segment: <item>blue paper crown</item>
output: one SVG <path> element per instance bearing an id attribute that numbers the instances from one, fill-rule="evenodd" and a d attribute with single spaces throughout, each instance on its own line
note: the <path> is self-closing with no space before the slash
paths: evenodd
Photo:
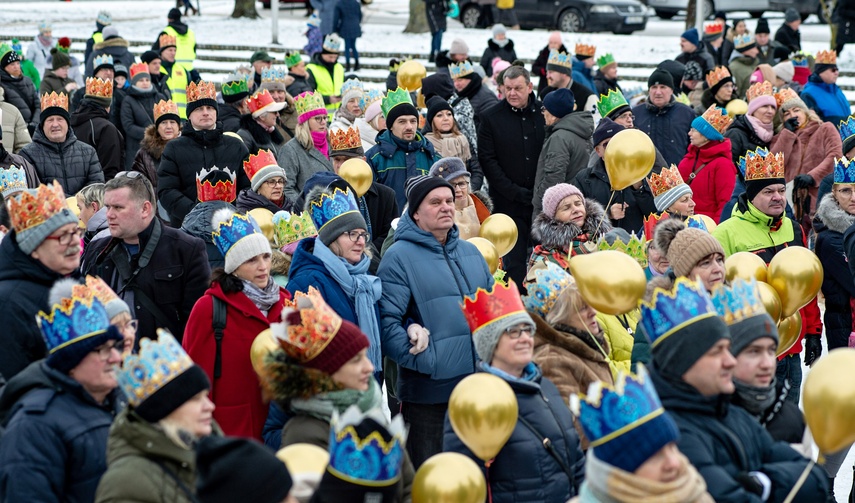
<path id="1" fill-rule="evenodd" d="M 764 147 L 759 147 L 753 151 L 747 151 L 745 155 L 741 156 L 738 161 L 738 168 L 741 175 L 745 178 L 746 169 L 746 165 L 747 161 L 753 157 L 758 155 L 764 159 L 769 153 L 768 149 Z"/>
<path id="2" fill-rule="evenodd" d="M 141 339 L 139 353 L 129 356 L 125 359 L 121 369 L 117 369 L 117 380 L 128 400 L 129 404 L 136 407 L 178 376 L 195 364 L 171 333 L 163 329 L 157 329 L 158 340 L 153 340 L 146 338 Z"/>
<path id="3" fill-rule="evenodd" d="M 103 65 L 107 65 L 112 66 L 114 65 L 114 61 L 112 56 L 108 54 L 104 54 L 95 57 L 93 61 L 93 68 L 97 68 Z"/>
<path id="4" fill-rule="evenodd" d="M 752 278 L 750 282 L 740 278 L 735 278 L 729 286 L 721 284 L 715 287 L 711 298 L 717 312 L 727 325 L 731 325 L 742 320 L 767 313 L 765 306 L 762 301 L 756 279 Z"/>
<path id="5" fill-rule="evenodd" d="M 259 226 L 252 216 L 245 214 L 234 213 L 228 221 L 218 223 L 215 229 L 212 233 L 213 242 L 224 257 L 227 255 L 228 251 L 242 239 L 255 233 L 263 234 Z"/>
<path id="6" fill-rule="evenodd" d="M 855 183 L 855 161 L 848 159 L 844 156 L 838 159 L 835 159 L 834 172 L 834 184 L 851 184 Z"/>
<path id="7" fill-rule="evenodd" d="M 376 101 L 381 100 L 385 97 L 384 93 L 378 89 L 370 89 L 365 91 L 363 95 L 360 99 L 360 110 L 366 110 L 367 106 Z"/>
<path id="8" fill-rule="evenodd" d="M 694 215 L 687 218 L 686 223 L 687 228 L 693 228 L 705 231 L 705 232 L 710 233 L 710 232 L 705 222 L 701 219 L 699 215 Z"/>
<path id="9" fill-rule="evenodd" d="M 356 406 L 351 406 L 341 416 L 334 410 L 331 423 L 329 450 L 330 456 L 328 470 L 337 477 L 361 485 L 388 486 L 401 478 L 406 435 L 406 428 L 400 415 L 395 417 L 388 425 L 380 410 L 376 408 L 364 413 Z"/>
<path id="10" fill-rule="evenodd" d="M 855 116 L 849 116 L 845 121 L 841 121 L 838 128 L 841 140 L 845 142 L 846 140 L 855 136 Z"/>
<path id="11" fill-rule="evenodd" d="M 342 51 L 343 43 L 343 39 L 334 33 L 330 33 L 325 37 L 323 41 L 322 48 L 327 51 L 335 53 L 339 53 Z"/>
<path id="12" fill-rule="evenodd" d="M 262 82 L 280 82 L 284 81 L 288 74 L 287 69 L 282 67 L 271 67 L 262 69 Z"/>
<path id="13" fill-rule="evenodd" d="M 790 58 L 792 62 L 794 67 L 809 67 L 810 61 L 810 55 L 803 51 L 799 51 L 792 54 Z"/>
<path id="14" fill-rule="evenodd" d="M 552 309 L 558 296 L 567 288 L 575 284 L 573 277 L 561 267 L 556 264 L 548 261 L 546 268 L 539 268 L 534 271 L 535 278 L 535 282 L 527 285 L 528 295 L 523 297 L 523 302 L 527 310 L 531 311 L 543 317 Z"/>
<path id="15" fill-rule="evenodd" d="M 361 93 L 364 93 L 364 86 L 362 82 L 357 78 L 352 78 L 345 81 L 342 85 L 340 92 L 340 96 L 344 96 L 347 92 L 353 90 L 357 90 Z"/>
<path id="16" fill-rule="evenodd" d="M 28 188 L 25 171 L 21 168 L 12 165 L 7 169 L 0 170 L 0 192 L 2 192 L 3 197 L 6 198 L 13 194 Z"/>
<path id="17" fill-rule="evenodd" d="M 556 50 L 551 50 L 548 57 L 547 64 L 550 65 L 556 65 L 569 68 L 572 66 L 572 55 L 564 52 L 560 52 Z"/>
<path id="18" fill-rule="evenodd" d="M 449 65 L 449 72 L 452 79 L 460 78 L 473 73 L 474 69 L 473 65 L 468 61 L 463 62 Z"/>
<path id="19" fill-rule="evenodd" d="M 109 317 L 103 304 L 90 289 L 85 289 L 85 293 L 82 297 L 75 295 L 70 298 L 63 298 L 60 304 L 55 304 L 49 314 L 40 311 L 35 317 L 50 354 L 62 349 L 77 342 L 106 332 L 110 325 Z"/>
<path id="20" fill-rule="evenodd" d="M 693 281 L 685 277 L 680 277 L 676 281 L 672 290 L 655 289 L 651 302 L 641 301 L 641 323 L 653 347 L 680 329 L 690 324 L 717 314 L 710 297 L 704 287 L 703 283 Z"/>
<path id="21" fill-rule="evenodd" d="M 743 47 L 750 44 L 754 41 L 754 37 L 749 34 L 745 34 L 741 35 L 736 35 L 733 40 L 733 43 L 736 48 Z"/>
<path id="22" fill-rule="evenodd" d="M 354 197 L 349 190 L 344 191 L 337 187 L 333 192 L 329 193 L 325 192 L 317 200 L 313 200 L 310 205 L 310 209 L 311 217 L 316 229 L 320 233 L 324 226 L 330 222 L 343 215 L 351 213 L 359 213 L 359 207 Z"/>

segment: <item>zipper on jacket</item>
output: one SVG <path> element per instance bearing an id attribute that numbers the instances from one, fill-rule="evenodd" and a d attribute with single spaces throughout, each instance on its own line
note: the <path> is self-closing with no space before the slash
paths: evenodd
<path id="1" fill-rule="evenodd" d="M 456 285 L 461 296 L 461 302 L 466 296 L 458 280 L 453 267 L 449 256 L 447 252 L 446 245 L 442 244 L 443 255 L 451 273 L 454 278 Z M 472 357 L 473 372 L 477 371 L 477 365 L 476 352 L 473 338 L 470 336 L 469 338 Z M 462 268 L 461 273 L 462 275 Z"/>
<path id="2" fill-rule="evenodd" d="M 59 144 L 59 152 L 61 168 L 63 183 L 64 190 L 68 190 L 68 183 L 66 171 L 66 167 L 64 161 L 63 144 Z M 87 168 L 88 171 L 88 165 Z"/>

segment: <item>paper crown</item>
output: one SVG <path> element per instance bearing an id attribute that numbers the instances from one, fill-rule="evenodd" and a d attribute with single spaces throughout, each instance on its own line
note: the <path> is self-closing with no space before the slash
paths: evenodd
<path id="1" fill-rule="evenodd" d="M 41 98 L 41 110 L 43 111 L 52 107 L 57 107 L 62 109 L 68 111 L 69 105 L 68 96 L 64 93 L 56 93 L 55 91 L 48 94 L 43 94 Z"/>
<path id="2" fill-rule="evenodd" d="M 159 48 L 162 50 L 168 47 L 177 47 L 177 37 L 164 33 L 159 36 L 158 41 Z"/>
<path id="3" fill-rule="evenodd" d="M 653 213 L 644 218 L 643 225 L 643 234 L 645 242 L 649 242 L 653 239 L 655 227 L 663 220 L 670 218 L 669 214 L 666 211 L 661 214 Z"/>
<path id="4" fill-rule="evenodd" d="M 129 72 L 130 78 L 133 79 L 137 75 L 141 73 L 148 74 L 150 73 L 147 63 L 135 63 L 130 66 Z"/>
<path id="5" fill-rule="evenodd" d="M 157 340 L 146 338 L 141 338 L 139 353 L 127 356 L 122 365 L 121 369 L 117 369 L 117 380 L 127 399 L 130 406 L 137 407 L 177 377 L 194 366 L 194 362 L 171 333 L 163 329 L 157 329 Z"/>
<path id="6" fill-rule="evenodd" d="M 343 128 L 331 132 L 329 136 L 330 150 L 332 152 L 353 149 L 362 148 L 362 144 L 360 134 L 358 129 L 356 126 L 352 126 L 345 129 Z"/>
<path id="7" fill-rule="evenodd" d="M 104 333 L 110 327 L 110 321 L 103 303 L 96 298 L 92 289 L 82 287 L 74 289 L 71 296 L 62 298 L 60 303 L 53 305 L 49 314 L 41 311 L 36 315 L 36 321 L 47 346 L 49 354 L 53 353 L 75 343 L 96 335 Z"/>
<path id="8" fill-rule="evenodd" d="M 277 103 L 276 103 L 267 89 L 260 90 L 245 100 L 247 106 L 251 114 L 254 114 L 258 112 L 262 112 L 267 108 L 271 107 L 276 108 Z"/>
<path id="9" fill-rule="evenodd" d="M 736 35 L 733 40 L 734 45 L 737 50 L 745 48 L 755 43 L 754 36 L 747 34 L 741 35 Z"/>
<path id="10" fill-rule="evenodd" d="M 165 115 L 173 115 L 178 116 L 178 107 L 176 103 L 171 100 L 161 100 L 154 105 L 154 116 L 155 122 L 159 118 Z"/>
<path id="11" fill-rule="evenodd" d="M 617 64 L 612 53 L 606 53 L 597 59 L 597 65 L 601 70 L 606 67 L 612 64 Z"/>
<path id="12" fill-rule="evenodd" d="M 568 68 L 572 68 L 572 56 L 564 52 L 560 52 L 556 50 L 550 50 L 547 62 L 547 65 L 554 65 L 563 67 Z"/>
<path id="13" fill-rule="evenodd" d="M 241 240 L 255 233 L 263 234 L 258 224 L 252 216 L 248 214 L 233 213 L 230 218 L 215 225 L 212 235 L 213 241 L 224 257 L 226 256 L 229 250 Z"/>
<path id="14" fill-rule="evenodd" d="M 344 215 L 352 213 L 359 213 L 359 207 L 355 198 L 349 190 L 345 191 L 339 188 L 335 188 L 332 192 L 325 192 L 321 196 L 310 203 L 309 211 L 314 225 L 319 233 L 326 224 Z"/>
<path id="15" fill-rule="evenodd" d="M 294 52 L 289 52 L 285 54 L 284 61 L 286 65 L 290 68 L 296 66 L 302 62 L 302 57 L 300 51 L 292 51 Z"/>
<path id="16" fill-rule="evenodd" d="M 590 57 L 594 57 L 596 52 L 596 46 L 579 43 L 575 44 L 575 54 L 578 56 Z"/>
<path id="17" fill-rule="evenodd" d="M 647 267 L 648 263 L 645 244 L 643 240 L 633 232 L 628 243 L 620 239 L 615 239 L 611 245 L 603 236 L 598 242 L 598 250 L 602 251 L 611 250 L 615 250 L 625 254 L 637 261 L 642 268 Z"/>
<path id="18" fill-rule="evenodd" d="M 735 278 L 729 286 L 719 284 L 714 287 L 711 298 L 717 312 L 727 325 L 732 325 L 751 317 L 767 314 L 766 308 L 762 301 L 756 279 L 752 278 L 750 282 L 740 278 Z"/>
<path id="19" fill-rule="evenodd" d="M 226 78 L 226 82 L 221 86 L 223 96 L 234 96 L 243 93 L 248 94 L 249 90 L 247 80 L 241 75 L 231 74 Z"/>
<path id="20" fill-rule="evenodd" d="M 343 45 L 343 40 L 339 36 L 334 33 L 330 33 L 324 38 L 322 46 L 323 50 L 334 53 L 341 53 Z"/>
<path id="21" fill-rule="evenodd" d="M 114 67 L 114 61 L 112 56 L 108 54 L 102 54 L 104 55 L 99 55 L 94 58 L 93 63 L 93 69 L 96 69 L 102 66 L 107 66 Z"/>
<path id="22" fill-rule="evenodd" d="M 575 285 L 574 278 L 566 271 L 563 268 L 552 262 L 546 262 L 546 268 L 539 268 L 534 271 L 535 281 L 527 285 L 528 296 L 523 297 L 523 305 L 530 311 L 543 317 L 552 309 L 559 295 L 567 288 Z"/>
<path id="23" fill-rule="evenodd" d="M 499 282 L 494 283 L 492 292 L 479 287 L 472 297 L 464 297 L 461 307 L 472 333 L 494 322 L 514 313 L 525 313 L 526 310 L 515 283 L 511 279 L 506 286 Z"/>
<path id="24" fill-rule="evenodd" d="M 97 22 L 102 25 L 105 26 L 112 24 L 112 17 L 110 13 L 102 10 L 98 12 L 96 19 Z"/>
<path id="25" fill-rule="evenodd" d="M 272 323 L 270 328 L 274 337 L 288 356 L 302 363 L 310 361 L 316 357 L 326 348 L 342 326 L 342 318 L 327 304 L 314 286 L 309 286 L 308 293 L 296 292 L 293 299 L 285 303 L 285 309 L 282 316 L 283 320 L 288 319 L 288 312 L 299 311 L 301 323 L 297 324 L 284 321 L 280 323 Z"/>
<path id="26" fill-rule="evenodd" d="M 261 78 L 262 83 L 269 82 L 284 82 L 288 74 L 287 69 L 280 67 L 271 67 L 262 69 Z"/>
<path id="27" fill-rule="evenodd" d="M 779 153 L 771 154 L 765 149 L 757 148 L 753 156 L 751 151 L 747 152 L 745 158 L 745 171 L 744 178 L 746 182 L 748 181 L 764 179 L 784 179 L 784 153 Z M 741 158 L 739 163 L 742 164 Z"/>
<path id="28" fill-rule="evenodd" d="M 707 84 L 710 88 L 716 85 L 720 82 L 724 80 L 732 79 L 730 72 L 727 67 L 723 66 L 718 66 L 709 72 L 708 72 L 705 78 Z"/>
<path id="29" fill-rule="evenodd" d="M 774 96 L 779 109 L 782 105 L 792 100 L 796 100 L 800 99 L 798 94 L 790 88 L 785 88 L 774 94 Z"/>
<path id="30" fill-rule="evenodd" d="M 187 103 L 190 103 L 205 99 L 216 100 L 216 92 L 215 85 L 211 82 L 200 81 L 197 83 L 192 81 L 186 88 Z"/>
<path id="31" fill-rule="evenodd" d="M 246 161 L 243 162 L 243 168 L 248 177 L 251 181 L 258 173 L 266 168 L 271 167 L 280 168 L 274 155 L 270 150 L 260 150 L 255 154 L 251 154 Z"/>
<path id="32" fill-rule="evenodd" d="M 749 88 L 746 93 L 746 98 L 749 103 L 754 99 L 760 96 L 774 96 L 774 93 L 772 85 L 769 81 L 762 81 L 764 82 L 753 83 Z"/>
<path id="33" fill-rule="evenodd" d="M 364 86 L 362 82 L 357 78 L 349 78 L 341 85 L 340 95 L 343 96 L 350 92 L 355 91 L 361 94 L 365 92 Z"/>
<path id="34" fill-rule="evenodd" d="M 109 315 L 109 305 L 110 303 L 121 299 L 111 287 L 99 277 L 95 276 L 87 275 L 85 279 L 85 285 L 80 284 L 72 286 L 72 292 L 85 288 L 90 289 L 95 298 L 99 300 L 108 310 L 108 317 Z"/>
<path id="35" fill-rule="evenodd" d="M 597 103 L 597 107 L 601 117 L 606 117 L 611 113 L 620 107 L 629 105 L 624 95 L 620 92 L 610 88 L 607 95 L 600 95 L 599 99 Z"/>
<path id="36" fill-rule="evenodd" d="M 815 64 L 837 65 L 837 55 L 836 51 L 832 50 L 821 50 L 816 53 L 815 59 Z"/>
<path id="37" fill-rule="evenodd" d="M 717 131 L 723 134 L 731 124 L 733 120 L 724 108 L 720 108 L 713 104 L 700 116 Z"/>
<path id="38" fill-rule="evenodd" d="M 792 54 L 790 59 L 795 67 L 805 67 L 805 68 L 810 66 L 810 55 L 803 51 L 799 51 Z"/>
<path id="39" fill-rule="evenodd" d="M 33 228 L 46 222 L 52 217 L 64 211 L 70 212 L 63 189 L 55 179 L 51 185 L 41 185 L 36 189 L 26 190 L 12 197 L 6 201 L 7 207 L 12 224 L 17 233 Z"/>
<path id="40" fill-rule="evenodd" d="M 397 415 L 388 423 L 378 407 L 363 413 L 358 406 L 352 405 L 340 416 L 337 410 L 332 413 L 329 448 L 330 458 L 327 470 L 338 478 L 358 485 L 379 486 L 388 486 L 401 479 L 407 430 L 402 415 Z"/>
<path id="41" fill-rule="evenodd" d="M 113 82 L 109 80 L 105 80 L 95 77 L 90 77 L 86 79 L 85 88 L 85 96 L 93 96 L 103 98 L 112 98 L 113 94 Z"/>
<path id="42" fill-rule="evenodd" d="M 362 111 L 366 110 L 368 106 L 377 101 L 381 100 L 385 98 L 385 94 L 381 90 L 377 89 L 370 89 L 365 91 L 365 92 L 360 100 L 360 107 Z"/>
<path id="43" fill-rule="evenodd" d="M 847 139 L 855 137 L 855 116 L 849 116 L 845 121 L 841 121 L 838 127 L 839 133 L 841 137 L 841 140 L 845 143 Z M 844 152 L 845 155 L 848 152 Z"/>
<path id="44" fill-rule="evenodd" d="M 392 72 L 397 72 L 401 65 L 408 60 L 407 58 L 399 59 L 394 58 L 390 59 L 389 67 L 389 71 Z"/>
<path id="45" fill-rule="evenodd" d="M 655 347 L 669 336 L 687 325 L 706 318 L 717 315 L 715 308 L 703 284 L 692 280 L 686 277 L 678 277 L 671 290 L 656 288 L 650 302 L 641 301 L 641 323 L 652 346 Z"/>
<path id="46" fill-rule="evenodd" d="M 0 191 L 4 198 L 8 198 L 12 195 L 20 192 L 28 188 L 26 177 L 26 172 L 21 168 L 17 167 L 14 165 L 10 165 L 9 168 L 4 169 L 0 169 Z"/>
<path id="47" fill-rule="evenodd" d="M 835 159 L 834 174 L 834 184 L 851 184 L 855 183 L 855 161 L 848 159 L 844 156 L 838 159 Z"/>
<path id="48" fill-rule="evenodd" d="M 307 91 L 295 97 L 295 106 L 298 116 L 301 115 L 318 110 L 326 110 L 321 93 Z"/>
<path id="49" fill-rule="evenodd" d="M 310 212 L 305 212 L 298 214 L 291 213 L 286 211 L 279 211 L 273 215 L 274 239 L 276 245 L 282 247 L 301 240 L 305 238 L 315 236 L 317 233 L 311 218 Z"/>
<path id="50" fill-rule="evenodd" d="M 762 155 L 764 156 L 768 154 L 768 149 L 764 147 L 759 147 L 753 151 L 747 151 L 745 155 L 740 156 L 737 163 L 737 168 L 742 176 L 745 177 L 746 167 L 747 160 L 751 157 L 758 155 Z"/>
<path id="51" fill-rule="evenodd" d="M 710 229 L 708 228 L 706 223 L 700 215 L 696 214 L 689 217 L 685 220 L 686 228 L 692 228 L 702 230 L 710 234 Z"/>
<path id="52" fill-rule="evenodd" d="M 472 64 L 468 61 L 457 63 L 452 63 L 449 67 L 449 72 L 452 79 L 462 78 L 471 74 L 474 72 L 474 68 Z"/>
<path id="53" fill-rule="evenodd" d="M 203 168 L 196 176 L 197 197 L 199 202 L 222 201 L 230 203 L 236 200 L 236 174 L 227 168 L 221 169 L 214 165 L 210 170 Z M 214 183 L 208 178 L 212 175 L 216 175 L 211 178 L 221 178 Z M 229 178 L 229 180 L 222 179 Z"/>
<path id="54" fill-rule="evenodd" d="M 652 173 L 648 179 L 648 183 L 655 198 L 676 187 L 685 183 L 676 165 L 672 164 L 670 168 L 663 167 L 660 174 Z"/>
<path id="55" fill-rule="evenodd" d="M 396 106 L 403 104 L 413 105 L 411 97 L 408 91 L 405 89 L 398 87 L 395 91 L 390 91 L 382 101 L 381 108 L 384 117 L 388 117 L 390 111 Z"/>
<path id="56" fill-rule="evenodd" d="M 724 30 L 724 23 L 719 21 L 713 21 L 715 22 L 705 23 L 704 26 L 704 35 L 708 37 L 710 36 L 714 36 L 722 34 Z"/>

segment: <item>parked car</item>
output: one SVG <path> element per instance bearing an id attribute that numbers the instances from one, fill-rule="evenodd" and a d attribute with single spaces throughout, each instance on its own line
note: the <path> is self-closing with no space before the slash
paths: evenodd
<path id="1" fill-rule="evenodd" d="M 562 32 L 612 32 L 616 34 L 628 34 L 645 29 L 649 10 L 638 0 L 516 0 L 514 6 L 521 28 L 537 28 L 556 29 Z M 460 9 L 459 21 L 467 28 L 478 28 L 482 7 L 472 0 L 464 0 L 459 3 Z"/>
<path id="2" fill-rule="evenodd" d="M 791 7 L 795 8 L 801 15 L 803 21 L 812 14 L 816 14 L 819 19 L 820 23 L 826 24 L 831 16 L 833 5 L 831 1 L 827 0 L 823 2 L 819 0 L 769 0 L 770 9 L 782 12 Z M 825 9 L 822 8 L 825 3 Z"/>
<path id="3" fill-rule="evenodd" d="M 770 0 L 697 0 L 703 2 L 703 9 L 704 19 L 709 19 L 717 11 L 729 12 L 738 11 L 748 11 L 753 18 L 760 18 L 766 10 L 776 10 L 770 7 Z M 653 8 L 657 16 L 663 19 L 670 19 L 676 15 L 679 11 L 686 11 L 688 4 L 688 0 L 647 0 L 648 5 Z"/>

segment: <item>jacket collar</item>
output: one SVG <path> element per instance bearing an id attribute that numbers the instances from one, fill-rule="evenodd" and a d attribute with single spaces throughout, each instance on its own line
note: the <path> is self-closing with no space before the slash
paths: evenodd
<path id="1" fill-rule="evenodd" d="M 395 241 L 407 241 L 429 250 L 435 253 L 443 253 L 443 251 L 450 253 L 454 251 L 458 243 L 459 232 L 456 224 L 449 230 L 447 239 L 444 246 L 437 241 L 433 234 L 419 228 L 410 216 L 408 212 L 404 212 L 398 223 L 394 237 Z"/>
<path id="2" fill-rule="evenodd" d="M 844 211 L 835 200 L 832 193 L 828 193 L 823 197 L 818 206 L 816 212 L 816 218 L 822 222 L 828 229 L 843 234 L 855 221 L 855 216 Z"/>
<path id="3" fill-rule="evenodd" d="M 655 363 L 651 362 L 649 366 L 649 375 L 660 397 L 663 407 L 668 411 L 693 413 L 711 416 L 721 419 L 727 415 L 730 403 L 730 395 L 716 395 L 709 397 L 702 395 L 698 390 L 681 379 L 677 379 L 662 375 L 656 368 Z"/>
<path id="4" fill-rule="evenodd" d="M 785 213 L 778 217 L 772 217 L 764 213 L 755 207 L 752 203 L 748 201 L 746 193 L 742 193 L 737 200 L 736 216 L 747 222 L 757 225 L 763 226 L 771 230 L 779 225 L 783 218 Z"/>

